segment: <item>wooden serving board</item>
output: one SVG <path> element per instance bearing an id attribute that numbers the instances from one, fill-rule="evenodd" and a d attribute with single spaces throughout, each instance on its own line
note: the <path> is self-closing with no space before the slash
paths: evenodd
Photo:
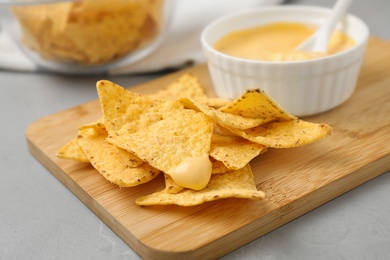
<path id="1" fill-rule="evenodd" d="M 272 149 L 260 156 L 251 163 L 258 189 L 265 191 L 267 198 L 262 201 L 255 201 L 236 199 L 225 199 L 193 207 L 163 206 L 139 207 L 133 202 L 139 197 L 164 188 L 163 176 L 151 182 L 134 188 L 121 189 L 107 181 L 88 164 L 57 159 L 54 152 L 76 135 L 78 126 L 101 117 L 99 101 L 94 101 L 42 118 L 29 126 L 26 132 L 27 139 L 30 151 L 39 161 L 135 251 L 142 257 L 149 259 L 178 258 L 211 259 L 221 256 L 267 233 L 390 169 L 390 42 L 371 37 L 356 91 L 348 101 L 335 109 L 306 119 L 315 122 L 326 122 L 335 128 L 329 137 L 315 143 L 303 147 L 288 149 Z M 213 93 L 206 65 L 202 65 L 172 74 L 133 88 L 134 92 L 150 93 L 169 84 L 185 72 L 191 72 L 197 76 L 210 94 Z"/>

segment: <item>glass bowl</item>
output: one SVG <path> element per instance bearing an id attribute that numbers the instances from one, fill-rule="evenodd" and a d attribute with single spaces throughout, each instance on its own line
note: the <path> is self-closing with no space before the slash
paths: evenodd
<path id="1" fill-rule="evenodd" d="M 175 5 L 174 0 L 76 0 L 72 1 L 56 0 L 0 0 L 0 7 L 2 7 L 2 26 L 7 34 L 26 56 L 44 70 L 69 74 L 87 74 L 105 72 L 114 65 L 123 64 L 132 64 L 142 59 L 154 51 L 161 43 L 168 29 L 169 24 L 174 12 Z"/>

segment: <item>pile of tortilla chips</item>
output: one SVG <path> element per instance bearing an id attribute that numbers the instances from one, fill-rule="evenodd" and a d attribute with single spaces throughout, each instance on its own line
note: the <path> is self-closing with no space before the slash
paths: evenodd
<path id="1" fill-rule="evenodd" d="M 78 135 L 56 153 L 59 158 L 76 160 L 82 162 L 90 162 L 95 169 L 109 181 L 121 187 L 131 187 L 149 182 L 161 173 L 165 176 L 165 189 L 137 199 L 136 205 L 161 205 L 174 204 L 182 206 L 192 206 L 219 199 L 232 197 L 257 200 L 265 198 L 264 192 L 257 190 L 250 165 L 252 159 L 267 151 L 267 148 L 289 148 L 308 144 L 326 136 L 331 132 L 331 127 L 325 124 L 310 123 L 299 119 L 285 111 L 262 91 L 257 89 L 247 91 L 240 97 L 233 101 L 207 97 L 196 77 L 190 74 L 185 74 L 176 81 L 159 92 L 149 95 L 140 95 L 108 81 L 103 80 L 96 83 L 103 116 L 95 121 L 80 126 Z M 186 157 L 208 156 L 213 166 L 211 179 L 206 187 L 200 190 L 194 190 L 179 186 L 166 172 L 179 165 Z"/>
<path id="2" fill-rule="evenodd" d="M 163 0 L 84 0 L 80 1 L 70 1 L 52 4 L 32 5 L 17 6 L 12 9 L 20 24 L 23 32 L 23 43 L 40 54 L 43 59 L 71 62 L 89 66 L 102 64 L 123 56 L 136 50 L 151 42 L 160 32 L 162 21 L 162 14 Z"/>

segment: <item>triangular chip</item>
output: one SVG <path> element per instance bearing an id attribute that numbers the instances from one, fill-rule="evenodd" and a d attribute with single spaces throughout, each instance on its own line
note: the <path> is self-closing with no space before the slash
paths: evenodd
<path id="1" fill-rule="evenodd" d="M 210 160 L 212 164 L 212 174 L 219 174 L 228 172 L 229 170 L 225 165 L 223 162 L 217 160 L 210 156 Z"/>
<path id="2" fill-rule="evenodd" d="M 246 118 L 238 115 L 227 113 L 221 111 L 208 106 L 194 99 L 183 98 L 179 100 L 182 102 L 185 107 L 198 111 L 200 111 L 214 120 L 215 122 L 230 126 L 231 127 L 237 129 L 243 129 L 241 130 L 252 128 L 259 125 L 265 121 L 261 118 Z"/>
<path id="3" fill-rule="evenodd" d="M 232 101 L 226 99 L 218 98 L 212 98 L 207 96 L 204 92 L 203 88 L 196 77 L 190 73 L 186 73 L 177 80 L 169 85 L 164 89 L 152 94 L 147 96 L 157 99 L 164 100 L 176 100 L 182 98 L 188 98 L 195 99 L 204 104 L 214 107 L 221 107 L 227 105 Z"/>
<path id="4" fill-rule="evenodd" d="M 106 129 L 104 122 L 104 118 L 100 118 L 91 123 L 84 124 L 80 126 L 79 125 L 79 130 L 87 128 L 104 129 Z"/>
<path id="5" fill-rule="evenodd" d="M 106 128 L 109 133 L 112 134 L 125 126 L 128 132 L 135 132 L 168 116 L 172 112 L 178 109 L 183 109 L 183 105 L 178 102 L 166 102 L 157 100 L 131 92 L 116 84 L 105 80 L 97 81 L 97 89 Z"/>
<path id="6" fill-rule="evenodd" d="M 171 193 L 174 194 L 179 192 L 185 189 L 176 183 L 174 181 L 168 174 L 164 174 L 165 186 L 165 190 L 167 193 Z"/>
<path id="7" fill-rule="evenodd" d="M 66 144 L 57 151 L 56 156 L 59 158 L 64 159 L 68 159 L 77 161 L 82 162 L 89 162 L 89 160 L 82 149 L 81 148 L 77 143 L 77 138 L 74 138 Z"/>
<path id="8" fill-rule="evenodd" d="M 225 136 L 213 134 L 211 142 L 210 156 L 217 160 L 222 162 L 228 169 L 233 170 L 241 169 L 247 164 L 254 158 L 260 154 L 266 152 L 267 148 L 265 146 L 255 143 L 249 141 L 238 136 Z"/>
<path id="9" fill-rule="evenodd" d="M 235 129 L 225 125 L 222 126 L 224 127 L 233 133 L 238 135 L 252 142 L 273 148 L 289 148 L 296 147 L 308 144 L 325 137 L 331 133 L 332 129 L 328 124 L 322 124 L 312 123 L 301 120 L 297 120 L 278 122 L 273 122 L 250 129 L 244 130 Z"/>
<path id="10" fill-rule="evenodd" d="M 238 115 L 248 118 L 260 118 L 264 119 L 264 122 L 277 121 L 282 121 L 293 120 L 298 119 L 286 111 L 282 108 L 263 91 L 259 89 L 250 89 L 243 94 L 231 103 L 221 108 L 220 107 L 220 111 L 227 113 Z"/>
<path id="11" fill-rule="evenodd" d="M 122 131 L 118 131 L 116 135 L 110 135 L 107 140 L 112 144 L 122 148 L 133 153 L 152 166 L 166 173 L 170 170 L 179 165 L 184 159 L 192 157 L 208 157 L 214 124 L 212 120 L 203 114 L 192 110 L 183 109 L 177 110 L 168 117 L 142 128 L 142 131 L 130 133 L 125 129 Z"/>
<path id="12" fill-rule="evenodd" d="M 185 97 L 188 98 L 200 99 L 207 98 L 202 87 L 199 82 L 197 78 L 193 75 L 189 73 L 186 73 L 165 88 L 155 93 L 147 95 L 155 99 L 166 100 L 174 100 Z"/>
<path id="13" fill-rule="evenodd" d="M 332 129 L 329 125 L 305 122 L 286 112 L 262 91 L 258 90 L 248 90 L 243 96 L 237 99 L 231 107 L 227 107 L 217 110 L 200 103 L 196 100 L 184 99 L 179 100 L 187 107 L 196 110 L 200 110 L 210 117 L 219 125 L 234 134 L 242 137 L 252 142 L 273 148 L 287 148 L 301 146 L 313 142 L 329 135 Z M 247 106 L 248 112 L 242 110 Z M 232 112 L 236 114 L 231 114 L 223 111 Z M 241 116 L 244 115 L 249 117 Z"/>
<path id="14" fill-rule="evenodd" d="M 147 195 L 136 200 L 136 204 L 141 206 L 160 205 L 170 205 L 172 204 L 182 206 L 193 206 L 202 204 L 206 202 L 227 198 L 240 198 L 256 200 L 260 200 L 265 198 L 264 192 L 256 190 L 256 187 L 251 169 L 249 165 L 247 165 L 240 170 L 228 172 L 223 174 L 213 174 L 209 183 L 205 188 L 199 191 L 195 191 L 190 189 L 185 189 L 175 194 L 169 193 L 165 190 Z"/>
<path id="15" fill-rule="evenodd" d="M 83 128 L 79 130 L 78 139 L 78 143 L 85 153 L 94 168 L 109 181 L 121 187 L 127 187 L 136 186 L 154 179 L 159 173 L 159 171 L 143 162 L 137 157 L 129 152 L 114 146 L 106 142 L 107 134 L 106 130 L 90 127 L 92 128 Z"/>

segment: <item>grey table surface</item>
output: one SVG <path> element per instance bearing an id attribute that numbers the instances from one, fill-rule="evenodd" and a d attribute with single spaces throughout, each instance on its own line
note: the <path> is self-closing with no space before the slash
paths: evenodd
<path id="1" fill-rule="evenodd" d="M 0 215 L 0 259 L 139 259 L 138 255 L 114 233 L 30 154 L 25 141 L 25 130 L 28 125 L 38 119 L 97 98 L 94 83 L 103 76 L 80 76 L 76 77 L 56 75 L 44 73 L 25 73 L 0 70 Z M 221 259 L 390 259 L 390 172 L 387 172 L 370 181 L 281 227 L 226 255 Z M 361 18 L 369 25 L 371 34 L 390 40 L 390 0 L 355 0 L 350 11 Z M 103 77 L 126 86 L 132 86 L 160 76 L 167 72 L 161 72 L 144 75 L 108 76 Z M 334 1 L 301 0 L 287 2 L 287 4 L 304 4 L 326 6 L 332 6 Z"/>

